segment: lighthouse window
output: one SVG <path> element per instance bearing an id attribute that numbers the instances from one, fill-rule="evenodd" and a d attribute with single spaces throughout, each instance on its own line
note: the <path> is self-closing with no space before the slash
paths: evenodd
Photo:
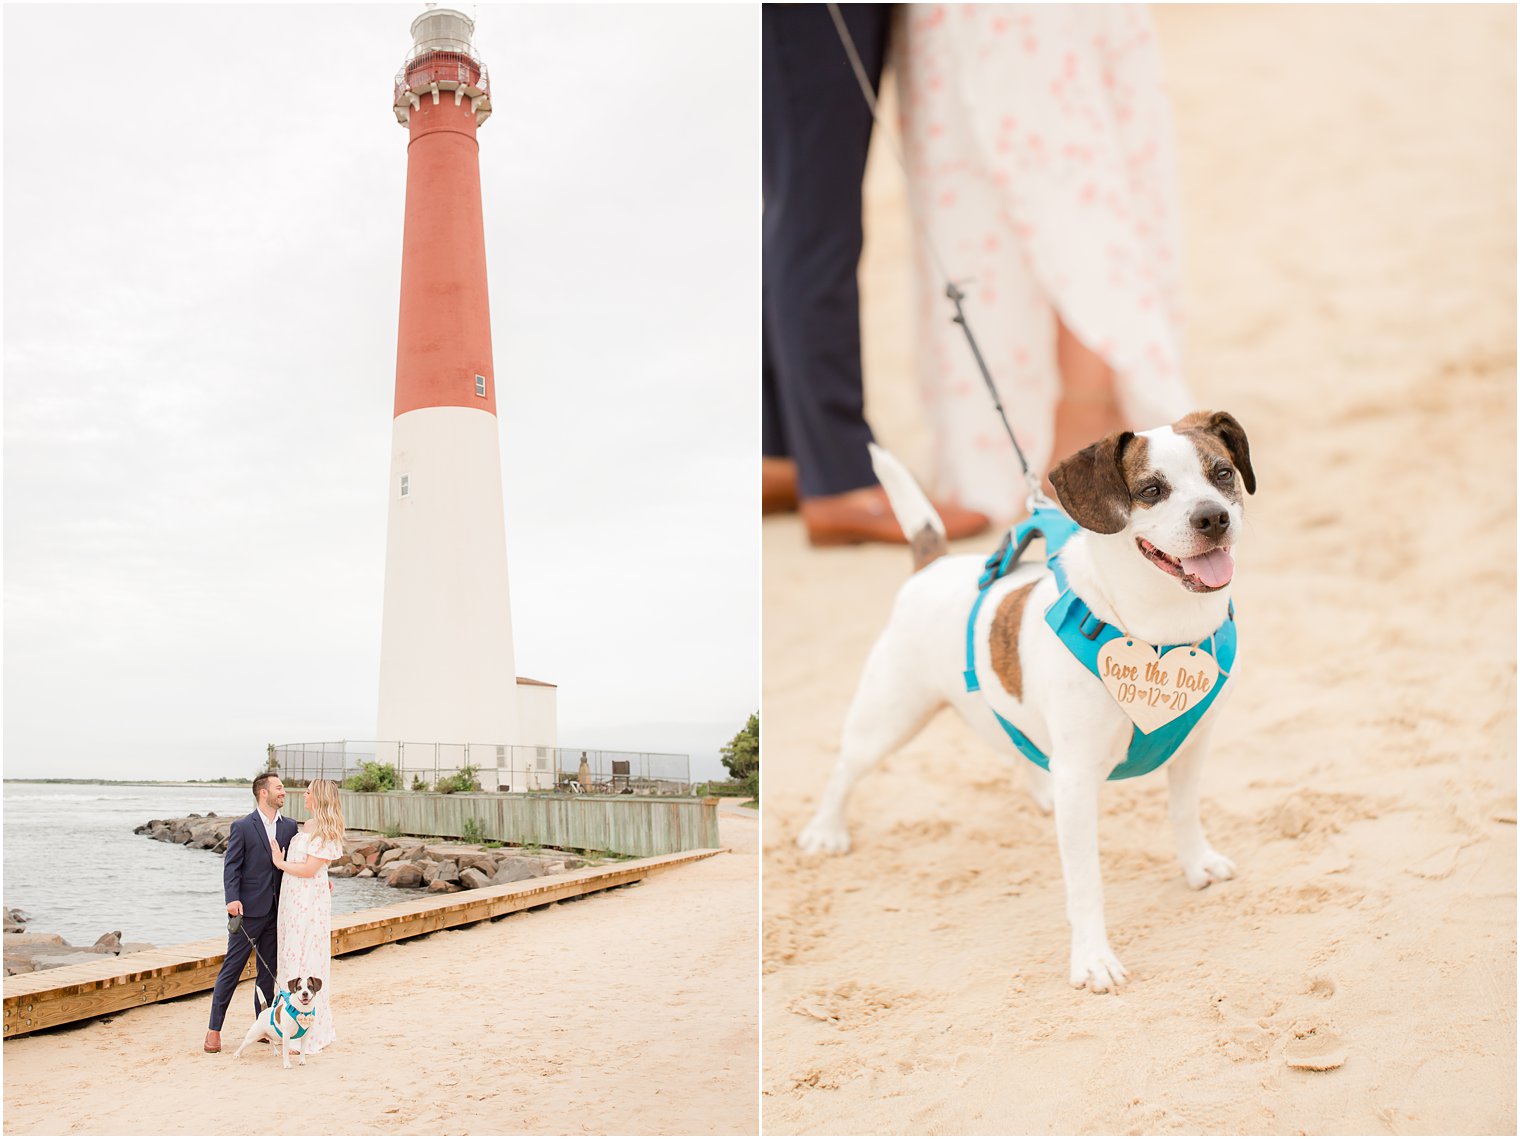
<path id="1" fill-rule="evenodd" d="M 475 380 L 476 393 L 478 397 L 484 398 L 486 394 L 486 380 L 484 376 L 476 375 Z"/>
<path id="2" fill-rule="evenodd" d="M 409 475 L 402 475 L 400 479 L 400 497 L 409 497 Z"/>

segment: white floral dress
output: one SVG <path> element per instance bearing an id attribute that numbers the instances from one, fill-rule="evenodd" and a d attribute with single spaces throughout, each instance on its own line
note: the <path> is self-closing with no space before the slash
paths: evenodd
<path id="1" fill-rule="evenodd" d="M 321 979 L 322 986 L 316 997 L 316 1014 L 313 1026 L 293 1044 L 294 1048 L 313 1055 L 336 1039 L 330 1003 L 330 952 L 331 902 L 327 869 L 325 864 L 314 877 L 302 878 L 285 872 L 282 880 L 278 919 L 277 985 L 283 990 L 291 978 L 311 976 Z M 303 828 L 292 840 L 286 855 L 286 862 L 300 864 L 311 854 L 331 860 L 342 856 L 342 844 L 312 836 Z"/>
<path id="2" fill-rule="evenodd" d="M 1150 12 L 1138 5 L 910 5 L 901 6 L 894 45 L 911 201 L 955 278 L 967 281 L 965 308 L 1022 447 L 1036 469 L 1048 469 L 1060 380 L 1055 361 L 1055 315 L 1115 370 L 1121 412 L 1135 428 L 1156 426 L 1192 409 L 1181 365 L 1180 263 L 1175 144 Z M 938 495 L 1004 520 L 1017 516 L 1027 488 L 961 330 L 950 322 L 943 281 L 922 240 L 917 242 L 918 373 L 935 439 L 932 488 Z"/>

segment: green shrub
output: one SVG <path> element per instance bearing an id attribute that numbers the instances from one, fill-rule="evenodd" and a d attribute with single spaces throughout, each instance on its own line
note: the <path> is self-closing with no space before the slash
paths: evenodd
<path id="1" fill-rule="evenodd" d="M 415 792 L 426 792 L 429 788 L 429 783 L 419 774 L 413 776 L 411 786 L 411 790 Z"/>
<path id="2" fill-rule="evenodd" d="M 745 726 L 720 751 L 721 761 L 728 770 L 732 781 L 738 783 L 752 783 L 757 785 L 760 760 L 760 729 L 758 713 L 750 716 Z"/>
<path id="3" fill-rule="evenodd" d="M 486 837 L 482 827 L 478 820 L 472 817 L 465 820 L 462 827 L 462 837 L 465 842 L 473 844 L 479 844 L 484 842 Z"/>
<path id="4" fill-rule="evenodd" d="M 395 839 L 400 837 L 402 833 L 399 823 L 386 824 L 379 833 L 388 838 Z"/>
<path id="5" fill-rule="evenodd" d="M 449 794 L 463 792 L 480 791 L 482 788 L 476 777 L 478 769 L 475 765 L 466 765 L 452 776 L 441 778 L 437 781 L 436 790 L 442 793 Z"/>
<path id="6" fill-rule="evenodd" d="M 359 772 L 343 781 L 344 789 L 363 792 L 379 792 L 396 790 L 400 781 L 394 766 L 390 764 L 382 764 L 375 761 L 363 761 Z"/>

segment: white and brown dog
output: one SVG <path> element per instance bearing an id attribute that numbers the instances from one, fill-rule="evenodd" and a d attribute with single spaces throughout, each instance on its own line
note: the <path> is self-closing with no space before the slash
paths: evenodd
<path id="1" fill-rule="evenodd" d="M 290 979 L 271 1005 L 262 1009 L 233 1056 L 236 1060 L 249 1045 L 262 1040 L 269 1040 L 275 1053 L 281 1055 L 283 1067 L 287 1069 L 291 1066 L 289 1057 L 293 1043 L 298 1050 L 299 1064 L 305 1066 L 306 1050 L 300 1047 L 301 1039 L 314 1024 L 316 996 L 323 984 L 319 977 L 299 977 Z M 267 1004 L 262 992 L 255 985 L 256 1003 Z"/>
<path id="2" fill-rule="evenodd" d="M 1072 933 L 1070 983 L 1099 993 L 1117 988 L 1126 972 L 1108 946 L 1096 835 L 1100 787 L 1126 756 L 1134 725 L 1099 678 L 1072 655 L 1043 617 L 1061 592 L 1043 560 L 1033 559 L 992 584 L 969 632 L 967 619 L 985 563 L 982 555 L 946 557 L 943 532 L 933 508 L 901 464 L 879 448 L 872 455 L 900 523 L 913 540 L 917 572 L 902 586 L 888 622 L 871 651 L 845 722 L 838 763 L 814 817 L 797 840 L 806 851 L 844 852 L 850 846 L 844 808 L 858 777 L 913 736 L 946 704 L 998 750 L 1018 756 L 997 716 L 1003 717 L 1048 757 L 1049 771 L 1026 762 L 1031 794 L 1042 810 L 1054 812 Z M 1206 641 L 1229 620 L 1234 545 L 1241 529 L 1244 494 L 1256 490 L 1246 433 L 1229 414 L 1198 412 L 1157 430 L 1113 435 L 1064 460 L 1050 475 L 1061 505 L 1081 529 L 1065 542 L 1059 562 L 1073 592 L 1098 620 L 1152 645 L 1189 645 Z M 1168 763 L 1169 811 L 1184 877 L 1194 889 L 1234 876 L 1234 864 L 1210 846 L 1199 819 L 1199 773 L 1225 692 L 1221 690 Z M 982 691 L 966 691 L 967 653 L 986 681 Z"/>

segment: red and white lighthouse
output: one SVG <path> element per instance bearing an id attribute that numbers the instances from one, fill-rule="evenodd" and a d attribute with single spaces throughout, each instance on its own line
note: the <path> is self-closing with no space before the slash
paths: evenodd
<path id="1" fill-rule="evenodd" d="M 410 26 L 415 43 L 395 84 L 394 114 L 409 134 L 378 712 L 378 740 L 502 746 L 554 742 L 525 738 L 518 703 L 506 554 L 501 467 L 476 131 L 491 113 L 488 71 L 472 49 L 473 21 L 456 10 L 430 7 Z"/>

